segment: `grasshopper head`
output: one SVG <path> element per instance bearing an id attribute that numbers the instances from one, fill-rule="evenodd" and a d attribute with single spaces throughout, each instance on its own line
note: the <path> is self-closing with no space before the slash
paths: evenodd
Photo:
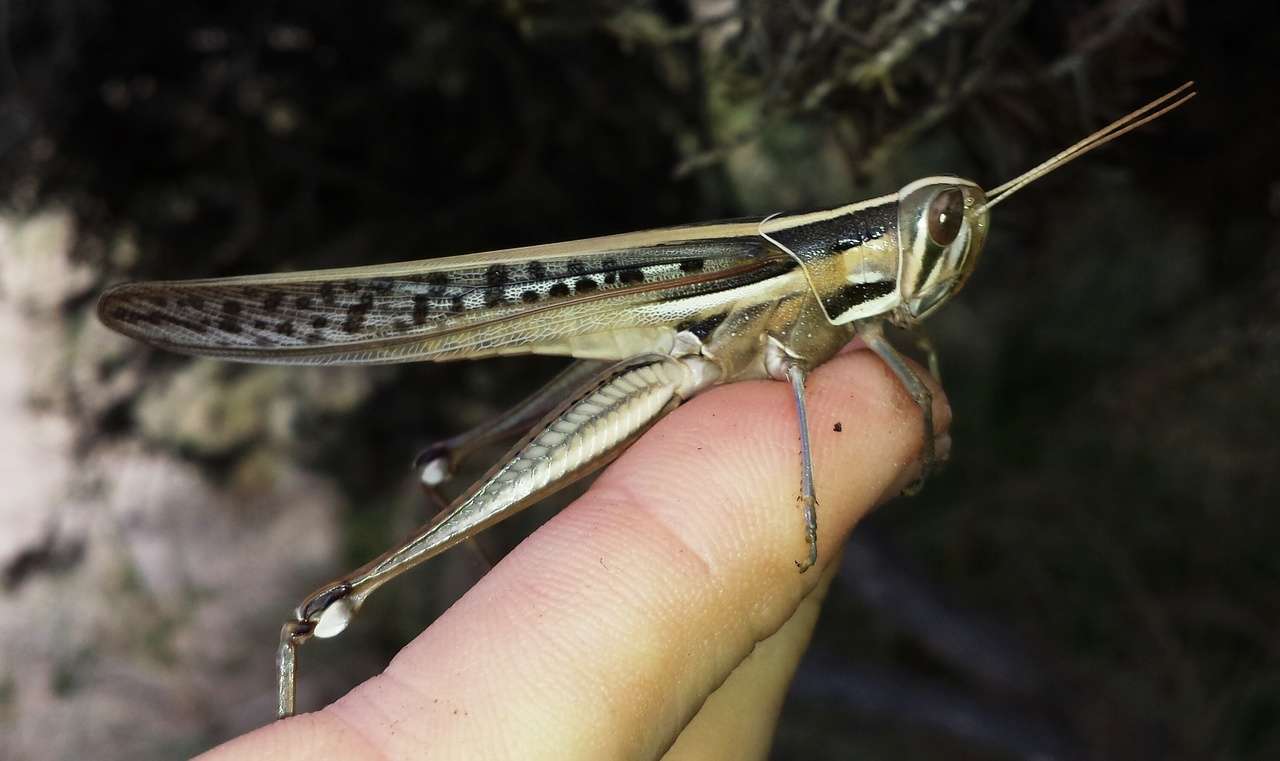
<path id="1" fill-rule="evenodd" d="M 986 197 L 981 187 L 970 181 L 954 177 L 930 177 L 909 184 L 898 193 L 898 239 L 900 255 L 899 287 L 902 303 L 898 317 L 904 324 L 912 324 L 926 317 L 957 292 L 973 271 L 989 230 Z"/>
<path id="2" fill-rule="evenodd" d="M 972 271 L 987 234 L 990 209 L 1030 183 L 1102 145 L 1178 107 L 1196 95 L 1191 81 L 1106 126 L 1019 176 L 986 191 L 970 181 L 952 177 L 929 177 L 907 185 L 898 193 L 899 293 L 901 304 L 894 313 L 895 322 L 908 326 L 928 316 L 961 287 Z"/>

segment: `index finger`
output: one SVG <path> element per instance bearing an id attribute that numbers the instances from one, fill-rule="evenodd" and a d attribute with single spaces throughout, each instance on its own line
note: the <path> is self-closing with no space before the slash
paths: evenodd
<path id="1" fill-rule="evenodd" d="M 644 758 L 660 756 L 709 696 L 757 645 L 782 627 L 819 580 L 819 572 L 797 573 L 795 561 L 806 556 L 799 495 L 799 435 L 790 388 L 784 383 L 764 381 L 728 385 L 700 395 L 658 423 L 607 470 L 586 494 L 537 531 L 392 661 L 387 670 L 322 711 L 274 724 L 215 750 L 214 758 L 332 755 L 347 758 Z M 812 373 L 807 391 L 819 501 L 819 564 L 826 564 L 861 515 L 901 487 L 921 449 L 920 412 L 888 369 L 868 350 L 836 357 Z M 938 393 L 938 430 L 945 430 L 950 417 Z"/>

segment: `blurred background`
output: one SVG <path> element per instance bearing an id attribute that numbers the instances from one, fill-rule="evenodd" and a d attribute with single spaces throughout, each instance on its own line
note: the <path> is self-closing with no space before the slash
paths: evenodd
<path id="1" fill-rule="evenodd" d="M 386 549 L 430 513 L 409 466 L 418 449 L 500 412 L 563 364 L 546 358 L 373 368 L 267 368 L 167 356 L 107 332 L 92 316 L 97 294 L 119 280 L 219 276 L 424 258 L 686 222 L 830 206 L 894 190 L 919 176 L 953 172 L 993 186 L 1183 81 L 1196 79 L 1201 95 L 1189 105 L 1040 182 L 997 210 L 983 263 L 963 294 L 931 321 L 955 418 L 952 464 L 919 497 L 894 501 L 860 527 L 779 724 L 774 758 L 1232 759 L 1280 757 L 1280 440 L 1280 164 L 1274 152 L 1280 12 L 1274 4 L 1169 0 L 650 0 L 218 3 L 0 0 L 0 663 L 0 759 L 166 759 L 193 753 L 272 718 L 274 639 L 293 605 L 316 585 Z M 317 707 L 378 670 L 482 570 L 456 551 L 376 597 L 346 635 L 302 650 L 300 706 Z M 496 555 L 566 501 L 537 507 L 485 539 Z M 497 446 L 460 474 L 463 485 L 503 453 Z"/>

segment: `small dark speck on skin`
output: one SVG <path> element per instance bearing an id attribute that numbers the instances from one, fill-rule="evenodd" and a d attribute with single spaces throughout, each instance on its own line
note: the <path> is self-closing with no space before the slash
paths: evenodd
<path id="1" fill-rule="evenodd" d="M 833 426 L 833 431 L 838 433 L 843 431 L 843 427 L 842 422 L 837 421 Z"/>

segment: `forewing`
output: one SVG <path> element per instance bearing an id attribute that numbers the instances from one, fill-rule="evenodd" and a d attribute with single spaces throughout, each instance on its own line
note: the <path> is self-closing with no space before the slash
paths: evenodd
<path id="1" fill-rule="evenodd" d="M 127 284 L 112 288 L 100 299 L 99 314 L 105 324 L 125 334 L 173 351 L 255 362 L 320 364 L 375 363 L 469 358 L 511 353 L 574 354 L 572 338 L 611 331 L 670 327 L 704 310 L 722 294 L 731 301 L 740 290 L 792 269 L 791 260 L 758 236 L 755 222 L 736 222 L 677 228 L 409 263 L 264 276 Z M 600 358 L 609 358 L 608 348 L 595 351 Z M 619 348 L 616 354 L 628 354 L 633 348 Z"/>

